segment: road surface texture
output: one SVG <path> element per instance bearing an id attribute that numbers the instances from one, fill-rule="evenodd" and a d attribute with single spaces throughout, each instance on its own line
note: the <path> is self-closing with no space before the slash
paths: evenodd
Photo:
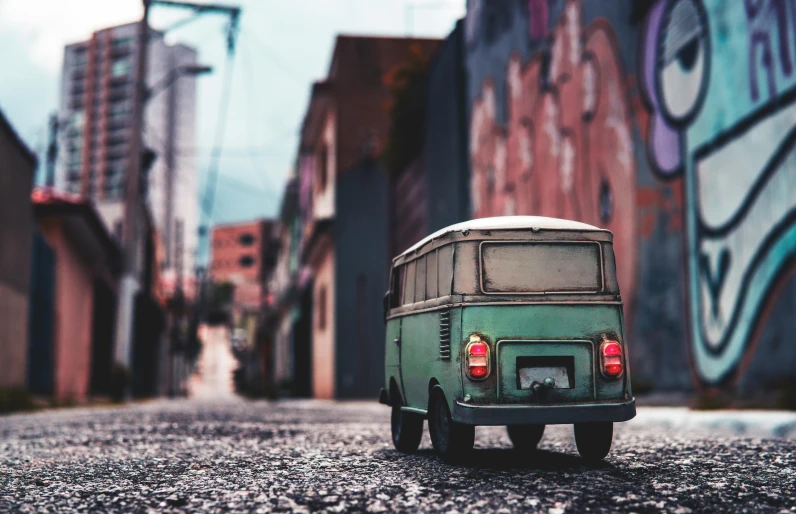
<path id="1" fill-rule="evenodd" d="M 344 512 L 352 511 L 543 512 L 548 513 L 614 511 L 653 512 L 796 512 L 796 423 L 793 416 L 781 418 L 771 436 L 748 436 L 742 423 L 707 417 L 702 421 L 685 423 L 676 417 L 686 411 L 641 409 L 638 419 L 617 427 L 612 454 L 600 465 L 586 465 L 577 455 L 570 426 L 549 427 L 536 454 L 524 457 L 511 452 L 504 428 L 477 428 L 474 458 L 463 466 L 444 465 L 432 452 L 427 434 L 417 455 L 402 455 L 390 444 L 388 408 L 373 403 L 285 402 L 250 402 L 232 398 L 222 401 L 199 400 L 159 401 L 126 407 L 69 409 L 0 418 L 0 512 L 29 511 L 152 511 L 313 511 Z"/>

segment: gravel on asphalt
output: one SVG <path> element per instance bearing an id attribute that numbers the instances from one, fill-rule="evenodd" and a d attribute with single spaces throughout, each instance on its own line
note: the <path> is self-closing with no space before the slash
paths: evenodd
<path id="1" fill-rule="evenodd" d="M 653 420 L 616 424 L 613 450 L 603 464 L 589 465 L 578 457 L 570 426 L 549 426 L 535 454 L 523 455 L 513 452 L 503 427 L 479 427 L 476 431 L 476 450 L 468 462 L 455 466 L 444 464 L 433 454 L 427 433 L 417 454 L 405 455 L 392 449 L 388 408 L 374 403 L 339 403 L 312 401 L 269 402 L 236 400 L 221 402 L 157 401 L 124 407 L 67 409 L 0 418 L 0 512 L 136 511 L 141 512 L 216 511 L 266 512 L 275 511 L 377 512 L 398 511 L 493 512 L 543 512 L 547 513 L 616 511 L 685 513 L 710 511 L 741 512 L 796 512 L 796 443 L 793 439 L 750 437 L 712 427 L 679 430 Z"/>

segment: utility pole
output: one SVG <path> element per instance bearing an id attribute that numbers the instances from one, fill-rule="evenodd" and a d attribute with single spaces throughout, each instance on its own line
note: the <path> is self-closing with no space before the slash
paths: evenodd
<path id="1" fill-rule="evenodd" d="M 132 357 L 132 342 L 134 321 L 135 297 L 139 289 L 138 276 L 138 257 L 139 251 L 137 222 L 140 206 L 139 190 L 142 160 L 144 103 L 147 87 L 146 79 L 149 35 L 148 18 L 151 0 L 143 0 L 144 11 L 138 27 L 137 42 L 137 55 L 134 78 L 133 107 L 130 148 L 126 181 L 122 237 L 123 255 L 122 272 L 117 313 L 116 335 L 114 349 L 114 358 L 115 372 L 124 376 L 130 376 Z M 130 395 L 129 383 L 122 383 L 124 391 L 119 391 L 126 396 Z"/>
<path id="2" fill-rule="evenodd" d="M 49 116 L 49 121 L 48 144 L 46 158 L 46 167 L 45 186 L 52 188 L 55 184 L 55 170 L 58 153 L 58 139 L 59 123 L 58 114 L 54 112 Z"/>
<path id="3" fill-rule="evenodd" d="M 144 9 L 138 28 L 137 41 L 138 51 L 135 70 L 130 150 L 126 182 L 122 240 L 123 248 L 123 264 L 119 295 L 114 351 L 114 371 L 122 376 L 129 377 L 131 372 L 135 298 L 139 289 L 138 276 L 138 265 L 140 250 L 138 219 L 141 207 L 141 186 L 143 142 L 143 123 L 145 103 L 149 96 L 147 86 L 147 65 L 149 33 L 148 18 L 151 6 L 155 4 L 172 7 L 186 8 L 197 14 L 210 13 L 223 13 L 230 16 L 230 24 L 227 37 L 228 52 L 233 52 L 241 9 L 239 7 L 185 2 L 174 0 L 142 0 Z M 129 383 L 124 383 L 124 396 L 129 396 L 130 392 Z"/>

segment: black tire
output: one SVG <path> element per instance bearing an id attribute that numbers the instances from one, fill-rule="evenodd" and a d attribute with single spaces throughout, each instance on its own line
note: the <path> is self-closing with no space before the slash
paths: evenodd
<path id="1" fill-rule="evenodd" d="M 474 426 L 458 423 L 452 420 L 446 399 L 441 388 L 437 386 L 432 389 L 430 397 L 428 415 L 429 432 L 433 447 L 445 462 L 458 462 L 466 458 L 473 449 L 474 441 Z"/>
<path id="2" fill-rule="evenodd" d="M 393 444 L 398 451 L 405 453 L 412 453 L 417 450 L 421 442 L 423 427 L 423 416 L 418 414 L 402 411 L 401 406 L 400 398 L 396 398 L 393 403 L 391 415 L 391 428 Z"/>
<path id="3" fill-rule="evenodd" d="M 613 426 L 613 422 L 599 422 L 597 423 L 579 423 L 574 425 L 574 431 L 577 448 L 582 458 L 590 462 L 596 462 L 605 458 L 609 452 L 612 444 Z"/>
<path id="4" fill-rule="evenodd" d="M 545 425 L 535 424 L 533 425 L 507 425 L 507 432 L 511 441 L 516 450 L 525 452 L 530 451 L 534 451 L 542 437 L 545 429 Z"/>

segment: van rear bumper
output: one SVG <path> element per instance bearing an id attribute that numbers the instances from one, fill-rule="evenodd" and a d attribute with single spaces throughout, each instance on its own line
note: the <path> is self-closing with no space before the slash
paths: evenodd
<path id="1" fill-rule="evenodd" d="M 586 422 L 620 422 L 632 419 L 636 414 L 635 398 L 628 401 L 616 402 L 608 402 L 604 401 L 591 403 L 556 405 L 471 405 L 454 400 L 452 416 L 453 420 L 460 423 L 471 425 L 551 424 L 568 424 Z"/>

